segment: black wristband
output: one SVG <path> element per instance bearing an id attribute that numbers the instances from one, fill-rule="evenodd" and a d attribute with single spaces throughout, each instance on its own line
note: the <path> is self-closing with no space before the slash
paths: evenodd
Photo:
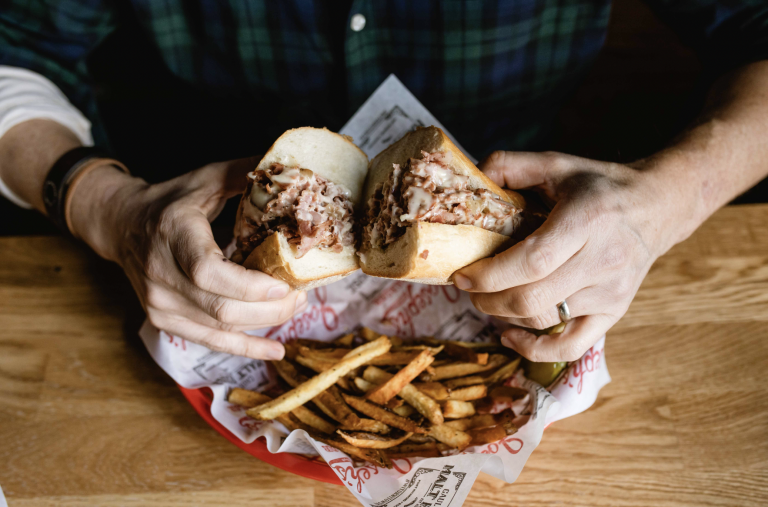
<path id="1" fill-rule="evenodd" d="M 71 184 L 79 172 L 93 159 L 110 158 L 103 150 L 93 147 L 79 147 L 71 150 L 62 155 L 50 169 L 43 185 L 43 200 L 48 216 L 59 229 L 67 235 L 71 235 L 65 216 L 66 197 Z"/>

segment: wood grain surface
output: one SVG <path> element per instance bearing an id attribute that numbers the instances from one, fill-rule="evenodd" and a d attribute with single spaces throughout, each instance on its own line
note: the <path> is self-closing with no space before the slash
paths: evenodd
<path id="1" fill-rule="evenodd" d="M 606 357 L 613 379 L 589 411 L 550 426 L 517 482 L 511 485 L 481 474 L 465 504 L 472 506 L 688 506 L 755 506 L 768 504 L 768 390 L 763 374 L 768 364 L 768 204 L 723 208 L 688 240 L 657 261 L 624 319 L 608 334 Z M 343 488 L 293 476 L 245 454 L 207 426 L 182 397 L 171 380 L 154 364 L 136 335 L 142 317 L 134 296 L 120 271 L 76 245 L 59 238 L 41 237 L 0 238 L 0 482 L 11 507 L 56 506 L 356 506 L 356 499 Z"/>

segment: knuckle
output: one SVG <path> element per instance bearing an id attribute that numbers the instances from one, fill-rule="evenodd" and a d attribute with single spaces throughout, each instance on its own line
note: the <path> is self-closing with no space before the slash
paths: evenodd
<path id="1" fill-rule="evenodd" d="M 211 263 L 210 263 L 202 256 L 194 256 L 189 263 L 189 277 L 194 285 L 202 289 L 206 290 L 210 287 L 212 275 Z"/>
<path id="2" fill-rule="evenodd" d="M 536 286 L 532 286 L 516 292 L 510 299 L 510 308 L 514 314 L 528 318 L 534 318 L 542 312 L 542 300 L 544 299 L 541 288 Z"/>
<path id="3" fill-rule="evenodd" d="M 523 269 L 525 273 L 530 279 L 539 280 L 548 274 L 554 261 L 554 250 L 550 246 L 540 244 L 533 246 L 524 258 L 523 265 Z"/>
<path id="4" fill-rule="evenodd" d="M 151 324 L 155 327 L 159 329 L 163 329 L 167 324 L 167 319 L 164 312 L 156 308 L 152 307 L 147 307 L 146 312 L 147 318 Z"/>
<path id="5" fill-rule="evenodd" d="M 212 304 L 212 315 L 218 322 L 226 324 L 234 321 L 237 312 L 231 301 L 217 296 Z"/>
<path id="6" fill-rule="evenodd" d="M 538 316 L 521 319 L 521 324 L 522 326 L 534 329 L 541 330 L 545 329 L 554 325 L 553 319 L 549 316 L 544 316 L 540 315 Z"/>
<path id="7" fill-rule="evenodd" d="M 600 268 L 603 270 L 613 270 L 625 268 L 629 263 L 629 250 L 623 245 L 619 244 L 615 244 L 607 247 L 600 258 Z"/>
<path id="8" fill-rule="evenodd" d="M 635 292 L 635 283 L 630 277 L 626 277 L 622 276 L 617 278 L 613 283 L 613 291 L 615 300 L 623 301 L 627 299 L 632 297 Z"/>
<path id="9" fill-rule="evenodd" d="M 503 168 L 506 158 L 506 151 L 498 150 L 491 153 L 488 158 L 488 161 L 491 167 Z"/>

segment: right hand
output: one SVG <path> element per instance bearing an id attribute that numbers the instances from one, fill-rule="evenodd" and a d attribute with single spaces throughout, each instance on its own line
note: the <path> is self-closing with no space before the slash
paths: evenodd
<path id="1" fill-rule="evenodd" d="M 151 324 L 169 333 L 218 351 L 259 359 L 281 359 L 285 353 L 281 343 L 264 338 L 250 336 L 242 331 L 280 324 L 307 307 L 306 293 L 294 291 L 285 283 L 259 271 L 249 270 L 227 259 L 214 241 L 210 223 L 221 211 L 227 199 L 243 192 L 246 174 L 259 162 L 253 159 L 214 163 L 163 183 L 151 185 L 107 167 L 100 168 L 87 175 L 72 197 L 72 231 L 88 243 L 98 254 L 121 265 L 134 288 Z"/>

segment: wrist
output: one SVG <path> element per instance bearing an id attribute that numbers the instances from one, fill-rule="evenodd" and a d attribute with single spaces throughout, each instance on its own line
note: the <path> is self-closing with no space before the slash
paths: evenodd
<path id="1" fill-rule="evenodd" d="M 706 199 L 702 199 L 701 185 L 698 181 L 696 172 L 686 157 L 670 149 L 629 165 L 640 171 L 650 193 L 654 196 L 653 203 L 654 209 L 652 214 L 656 219 L 659 238 L 660 256 L 672 247 L 688 238 L 715 210 L 708 207 Z"/>
<path id="2" fill-rule="evenodd" d="M 119 261 L 118 247 L 121 243 L 126 219 L 121 217 L 130 216 L 130 208 L 138 196 L 139 192 L 147 186 L 146 182 L 129 175 L 105 161 L 105 164 L 90 171 L 73 191 L 70 196 L 70 222 L 71 232 L 86 243 L 99 255 L 111 261 Z"/>

